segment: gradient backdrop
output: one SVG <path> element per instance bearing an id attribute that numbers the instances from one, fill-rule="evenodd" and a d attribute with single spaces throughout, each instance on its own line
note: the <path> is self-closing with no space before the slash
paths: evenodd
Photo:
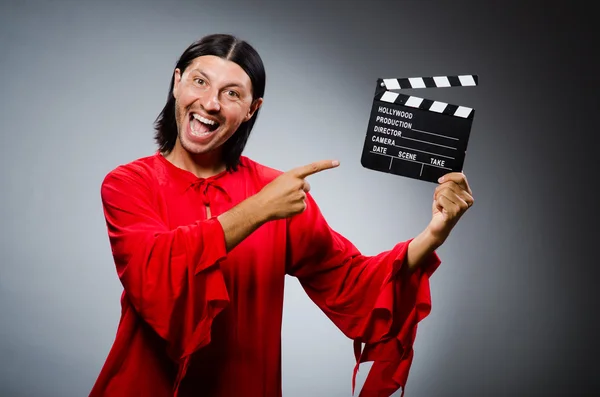
<path id="1" fill-rule="evenodd" d="M 245 154 L 267 165 L 284 170 L 322 158 L 339 158 L 342 167 L 311 177 L 312 190 L 330 224 L 354 242 L 364 253 L 375 254 L 419 233 L 429 223 L 431 199 L 435 185 L 363 169 L 359 162 L 376 78 L 478 73 L 481 86 L 419 91 L 419 95 L 477 109 L 465 169 L 477 201 L 439 252 L 444 263 L 432 279 L 433 312 L 420 326 L 406 397 L 590 395 L 600 387 L 599 377 L 597 265 L 598 221 L 596 166 L 598 143 L 598 28 L 590 10 L 563 5 L 443 1 L 328 1 L 317 2 L 171 1 L 37 1 L 3 2 L 0 14 L 0 126 L 2 141 L 0 161 L 0 395 L 8 397 L 72 397 L 88 395 L 112 343 L 120 313 L 120 286 L 113 266 L 98 191 L 104 175 L 117 165 L 154 152 L 152 123 L 166 100 L 169 79 L 177 57 L 191 41 L 213 32 L 230 32 L 250 41 L 263 56 L 268 76 L 265 104 Z M 295 279 L 287 280 L 283 336 L 284 396 L 350 397 L 353 347 L 308 299 Z M 370 366 L 361 366 L 360 386 Z"/>

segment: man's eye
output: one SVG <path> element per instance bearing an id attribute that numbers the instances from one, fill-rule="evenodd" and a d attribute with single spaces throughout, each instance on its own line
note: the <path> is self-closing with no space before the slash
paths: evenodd
<path id="1" fill-rule="evenodd" d="M 239 97 L 239 94 L 237 92 L 233 91 L 228 91 L 228 94 L 233 97 Z"/>
<path id="2" fill-rule="evenodd" d="M 198 84 L 202 85 L 204 84 L 204 80 L 200 78 L 196 78 L 194 81 Z"/>

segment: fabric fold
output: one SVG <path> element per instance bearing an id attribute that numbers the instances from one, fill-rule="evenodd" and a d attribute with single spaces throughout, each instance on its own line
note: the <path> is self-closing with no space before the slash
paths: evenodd
<path id="1" fill-rule="evenodd" d="M 360 364 L 367 362 L 374 362 L 358 397 L 388 397 L 401 388 L 403 397 L 414 354 L 414 344 L 416 339 L 418 323 L 430 314 L 431 306 L 429 278 L 441 263 L 439 258 L 435 252 L 411 274 L 404 273 L 403 264 L 410 239 L 402 248 L 394 262 L 393 270 L 389 279 L 384 286 L 365 325 L 365 329 L 361 336 L 354 340 L 354 350 L 356 361 L 352 381 L 352 394 L 355 395 L 356 379 Z"/>

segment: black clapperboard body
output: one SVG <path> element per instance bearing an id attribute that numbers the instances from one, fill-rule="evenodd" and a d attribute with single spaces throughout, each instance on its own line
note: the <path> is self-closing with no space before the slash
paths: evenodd
<path id="1" fill-rule="evenodd" d="M 453 76 L 420 77 L 393 79 L 378 79 L 362 154 L 361 163 L 364 168 L 436 183 L 439 177 L 450 172 L 462 172 L 475 111 L 470 108 L 398 93 L 397 90 L 426 88 L 478 86 L 478 75 Z"/>

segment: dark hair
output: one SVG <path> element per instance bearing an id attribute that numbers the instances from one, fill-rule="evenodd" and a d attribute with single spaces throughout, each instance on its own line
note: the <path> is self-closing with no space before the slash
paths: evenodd
<path id="1" fill-rule="evenodd" d="M 183 53 L 178 60 L 175 67 L 181 70 L 181 74 L 198 56 L 213 55 L 235 62 L 249 75 L 252 85 L 253 100 L 264 97 L 266 75 L 263 63 L 258 53 L 250 44 L 231 35 L 225 34 L 213 34 L 204 37 L 190 45 Z M 174 77 L 172 74 L 167 102 L 154 123 L 155 131 L 155 139 L 161 152 L 168 153 L 173 149 L 177 138 L 177 128 L 175 110 L 175 99 L 173 95 Z M 236 170 L 241 156 L 258 115 L 258 109 L 251 119 L 240 124 L 236 131 L 223 145 L 223 154 L 225 163 L 228 170 Z"/>

